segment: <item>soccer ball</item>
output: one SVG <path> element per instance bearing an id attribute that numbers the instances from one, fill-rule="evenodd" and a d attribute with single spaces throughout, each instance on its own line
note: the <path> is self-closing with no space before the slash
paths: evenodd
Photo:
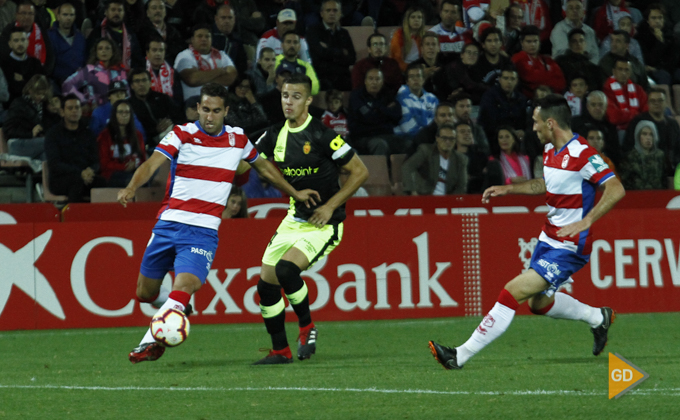
<path id="1" fill-rule="evenodd" d="M 160 345 L 167 347 L 174 347 L 179 345 L 185 341 L 188 336 L 190 329 L 190 324 L 188 319 L 184 313 L 176 309 L 168 309 L 154 316 L 151 322 L 150 326 L 153 337 Z"/>

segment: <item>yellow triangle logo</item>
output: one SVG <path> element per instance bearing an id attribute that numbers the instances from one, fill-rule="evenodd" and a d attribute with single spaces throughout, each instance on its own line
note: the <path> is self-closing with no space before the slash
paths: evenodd
<path id="1" fill-rule="evenodd" d="M 609 399 L 618 398 L 641 383 L 649 377 L 648 374 L 618 354 L 609 353 Z"/>

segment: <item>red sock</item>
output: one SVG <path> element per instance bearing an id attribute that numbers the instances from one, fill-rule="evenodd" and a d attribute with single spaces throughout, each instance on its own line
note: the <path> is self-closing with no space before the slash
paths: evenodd
<path id="1" fill-rule="evenodd" d="M 289 346 L 288 346 L 283 349 L 279 350 L 273 350 L 272 349 L 271 354 L 285 355 L 284 356 L 290 359 L 292 359 L 292 354 L 290 349 Z"/>
<path id="2" fill-rule="evenodd" d="M 303 331 L 307 331 L 312 328 L 314 328 L 314 324 L 313 322 L 308 325 L 304 327 L 301 327 L 299 328 L 301 332 Z"/>
<path id="3" fill-rule="evenodd" d="M 169 295 L 169 299 L 175 300 L 176 301 L 180 303 L 186 308 L 189 302 L 191 295 L 187 293 L 182 291 L 176 290 L 177 291 L 172 291 Z"/>
<path id="4" fill-rule="evenodd" d="M 497 301 L 501 304 L 515 311 L 519 308 L 519 304 L 516 300 L 512 295 L 512 294 L 505 289 L 503 289 L 500 294 Z"/>
<path id="5" fill-rule="evenodd" d="M 530 309 L 533 314 L 540 315 L 544 315 L 554 306 L 555 302 L 554 301 L 545 307 L 540 309 L 536 309 L 530 308 Z"/>

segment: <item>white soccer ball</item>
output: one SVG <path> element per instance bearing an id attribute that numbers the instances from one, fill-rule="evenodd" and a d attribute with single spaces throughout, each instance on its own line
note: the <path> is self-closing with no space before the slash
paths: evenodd
<path id="1" fill-rule="evenodd" d="M 189 334 L 190 328 L 190 324 L 188 319 L 184 313 L 176 309 L 168 309 L 154 316 L 151 322 L 150 326 L 153 337 L 160 345 L 167 347 L 174 347 L 179 345 L 185 341 Z"/>

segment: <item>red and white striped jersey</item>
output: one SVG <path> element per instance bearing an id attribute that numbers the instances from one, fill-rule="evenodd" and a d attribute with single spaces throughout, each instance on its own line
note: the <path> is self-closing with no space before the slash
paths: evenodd
<path id="1" fill-rule="evenodd" d="M 472 31 L 456 26 L 453 32 L 450 32 L 442 28 L 441 24 L 437 24 L 428 30 L 428 32 L 432 32 L 438 35 L 440 47 L 440 51 L 443 53 L 461 53 L 465 45 L 471 43 L 473 39 Z"/>
<path id="2" fill-rule="evenodd" d="M 218 230 L 221 220 L 221 214 L 225 207 L 239 163 L 242 159 L 252 164 L 258 157 L 258 153 L 241 128 L 225 126 L 219 135 L 212 136 L 204 132 L 198 122 L 175 126 L 173 130 L 165 136 L 155 150 L 163 154 L 172 161 L 164 202 L 158 215 L 159 220 L 171 221 Z"/>
<path id="3" fill-rule="evenodd" d="M 577 134 L 558 152 L 551 143 L 545 145 L 543 157 L 544 169 L 544 178 L 547 194 L 546 203 L 549 209 L 546 223 L 539 239 L 556 248 L 566 249 L 585 256 L 591 252 L 592 244 L 592 237 L 590 229 L 583 232 L 577 237 L 567 238 L 558 238 L 557 232 L 560 228 L 572 223 L 580 221 L 594 207 L 597 187 L 615 175 L 594 148 L 590 147 L 584 138 Z"/>

